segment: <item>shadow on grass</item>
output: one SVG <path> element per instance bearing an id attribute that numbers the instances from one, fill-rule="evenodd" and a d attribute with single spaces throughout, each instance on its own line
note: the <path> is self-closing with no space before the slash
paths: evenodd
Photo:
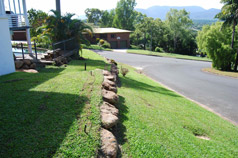
<path id="1" fill-rule="evenodd" d="M 110 64 L 107 63 L 101 60 L 85 59 L 87 60 L 77 60 L 71 61 L 69 65 L 77 65 L 81 66 L 81 69 L 85 69 L 84 68 L 86 62 L 87 70 L 100 69 L 106 69 L 104 68 L 109 67 Z"/>
<path id="2" fill-rule="evenodd" d="M 40 73 L 36 74 L 24 73 L 16 73 L 0 77 L 0 158 L 15 157 L 52 157 L 60 146 L 75 119 L 80 118 L 80 114 L 88 99 L 87 97 L 83 96 L 62 93 L 50 92 L 45 92 L 30 90 L 44 82 L 55 77 L 65 69 L 62 68 L 54 68 L 50 69 L 42 69 Z"/>
<path id="3" fill-rule="evenodd" d="M 126 115 L 128 112 L 128 108 L 125 104 L 125 98 L 121 96 L 119 96 L 119 101 L 118 108 L 120 112 L 119 115 L 119 123 L 112 129 L 114 130 L 112 130 L 117 139 L 119 145 L 121 146 L 127 142 L 126 133 L 125 135 L 126 130 L 126 126 L 124 125 L 123 124 L 124 121 L 128 120 L 127 116 Z M 122 152 L 120 148 L 119 147 L 118 157 L 122 157 Z"/>
<path id="4" fill-rule="evenodd" d="M 155 87 L 151 85 L 135 80 L 128 77 L 121 77 L 122 87 L 132 88 L 137 90 L 140 91 L 146 91 L 153 92 L 165 95 L 168 95 L 174 97 L 182 97 L 169 90 L 162 87 L 156 86 L 158 87 Z"/>

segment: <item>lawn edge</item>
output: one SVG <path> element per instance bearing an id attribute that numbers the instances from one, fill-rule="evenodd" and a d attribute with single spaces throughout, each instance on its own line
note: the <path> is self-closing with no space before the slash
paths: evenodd
<path id="1" fill-rule="evenodd" d="M 196 61 L 209 62 L 213 62 L 211 61 L 204 60 L 190 59 L 183 58 L 171 57 L 157 55 L 143 54 L 138 53 L 126 52 L 127 53 L 132 54 L 143 55 L 157 57 L 171 58 L 177 59 L 188 60 L 192 61 Z"/>
<path id="2" fill-rule="evenodd" d="M 209 70 L 214 68 L 203 68 L 202 71 L 203 72 L 211 74 L 218 76 L 229 77 L 229 78 L 238 79 L 238 77 L 230 76 L 231 75 L 226 75 L 222 73 L 218 73 L 210 71 Z M 221 70 L 216 70 L 219 71 Z"/>
<path id="3" fill-rule="evenodd" d="M 141 73 L 142 74 L 144 75 L 155 82 L 159 84 L 163 87 L 173 92 L 174 92 L 184 98 L 198 105 L 206 110 L 211 112 L 216 115 L 232 124 L 232 125 L 237 126 L 238 126 L 238 123 L 234 122 L 236 121 L 233 121 L 230 119 L 224 116 L 223 116 L 217 112 L 207 106 L 206 105 L 192 99 L 186 96 L 175 90 L 164 84 L 159 81 L 156 80 L 149 76 L 142 70 Z M 136 70 L 138 69 L 134 67 L 126 64 L 122 63 L 119 62 L 120 65 L 125 65 L 131 67 Z"/>

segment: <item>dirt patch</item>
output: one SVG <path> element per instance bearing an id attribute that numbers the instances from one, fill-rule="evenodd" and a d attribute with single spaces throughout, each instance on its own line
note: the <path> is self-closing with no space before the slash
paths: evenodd
<path id="1" fill-rule="evenodd" d="M 136 97 L 140 98 L 147 106 L 152 107 L 154 105 L 152 105 L 145 99 L 139 96 Z"/>
<path id="2" fill-rule="evenodd" d="M 199 139 L 208 140 L 210 140 L 210 138 L 205 136 L 195 136 Z"/>
<path id="3" fill-rule="evenodd" d="M 204 129 L 194 126 L 187 125 L 182 127 L 187 130 L 193 134 L 193 135 L 199 139 L 207 140 L 211 140 L 210 139 L 207 135 L 207 133 Z"/>
<path id="4" fill-rule="evenodd" d="M 205 68 L 201 70 L 204 72 L 210 73 L 216 75 L 229 77 L 236 78 L 237 80 L 238 76 L 238 72 L 231 72 L 225 71 L 217 70 L 213 68 Z"/>
<path id="5" fill-rule="evenodd" d="M 39 73 L 37 70 L 33 69 L 21 69 L 17 70 L 17 72 L 21 72 L 32 73 Z"/>

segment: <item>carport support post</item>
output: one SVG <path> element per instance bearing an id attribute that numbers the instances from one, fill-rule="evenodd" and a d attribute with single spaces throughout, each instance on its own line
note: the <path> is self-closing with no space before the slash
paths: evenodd
<path id="1" fill-rule="evenodd" d="M 151 29 L 151 38 L 150 49 L 152 52 L 152 26 Z"/>
<path id="2" fill-rule="evenodd" d="M 27 28 L 26 31 L 26 35 L 28 46 L 28 50 L 30 55 L 33 55 L 32 52 L 31 38 L 30 35 L 30 28 Z M 24 15 L 25 19 L 26 26 L 30 27 L 29 26 L 29 22 L 27 12 L 26 4 L 25 0 L 22 0 L 23 6 Z"/>

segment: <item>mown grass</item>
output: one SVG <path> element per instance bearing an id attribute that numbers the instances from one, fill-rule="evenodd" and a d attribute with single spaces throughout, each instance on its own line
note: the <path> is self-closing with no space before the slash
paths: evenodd
<path id="1" fill-rule="evenodd" d="M 211 73 L 218 75 L 232 77 L 234 78 L 238 78 L 238 72 L 233 72 L 223 71 L 212 68 L 206 68 L 202 69 L 203 71 Z"/>
<path id="2" fill-rule="evenodd" d="M 238 128 L 227 121 L 212 113 L 204 109 L 198 105 L 163 87 L 154 81 L 142 74 L 137 73 L 137 71 L 129 66 L 123 65 L 123 67 L 127 67 L 130 71 L 125 78 L 120 76 L 122 85 L 118 92 L 120 96 L 120 102 L 118 106 L 120 111 L 120 123 L 115 130 L 118 136 L 118 140 L 122 148 L 122 157 L 141 157 L 145 158 L 156 157 L 195 157 L 199 158 L 204 157 L 218 157 L 222 158 L 227 157 L 238 157 Z M 205 140 L 197 138 L 196 136 L 204 136 L 210 138 L 210 140 Z"/>
<path id="3" fill-rule="evenodd" d="M 17 157 L 34 157 L 38 158 L 47 157 L 95 157 L 98 148 L 100 144 L 99 134 L 100 122 L 100 116 L 98 106 L 101 101 L 101 83 L 103 79 L 100 71 L 93 71 L 91 76 L 90 70 L 103 69 L 105 64 L 103 60 L 97 55 L 84 49 L 85 58 L 90 56 L 90 59 L 84 61 L 74 60 L 66 67 L 57 67 L 49 66 L 43 69 L 37 74 L 18 72 L 8 75 L 0 77 L 0 158 Z M 87 71 L 84 71 L 84 63 L 87 63 Z"/>
<path id="4" fill-rule="evenodd" d="M 132 49 L 128 49 L 127 52 L 130 53 L 139 54 L 148 55 L 159 56 L 164 57 L 168 57 L 182 59 L 194 60 L 203 61 L 210 61 L 212 60 L 206 57 L 202 57 L 192 56 L 177 54 L 171 53 L 164 53 L 151 51 L 145 50 Z"/>

